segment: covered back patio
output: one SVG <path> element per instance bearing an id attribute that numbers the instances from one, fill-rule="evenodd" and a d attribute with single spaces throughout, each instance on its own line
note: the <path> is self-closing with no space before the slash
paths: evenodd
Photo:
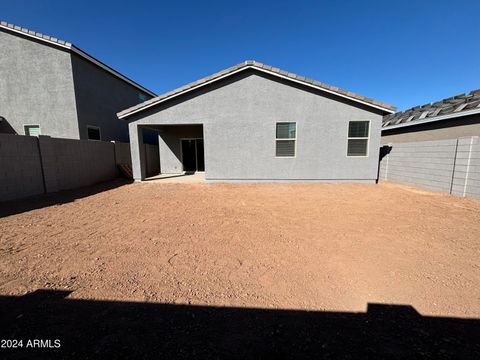
<path id="1" fill-rule="evenodd" d="M 190 174 L 205 171 L 204 133 L 202 124 L 160 125 L 144 125 L 130 124 L 130 141 L 131 145 L 132 159 L 136 158 L 140 161 L 132 161 L 132 168 L 133 176 L 136 181 L 141 181 L 147 179 L 146 164 L 146 156 L 143 144 L 144 130 L 145 129 L 158 134 L 159 162 L 160 175 L 153 177 L 157 179 L 167 179 L 169 175 L 175 175 Z"/>

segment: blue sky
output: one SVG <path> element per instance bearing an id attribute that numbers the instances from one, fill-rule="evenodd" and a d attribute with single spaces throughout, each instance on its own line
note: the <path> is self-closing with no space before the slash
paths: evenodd
<path id="1" fill-rule="evenodd" d="M 480 1 L 474 1 L 300 1 L 227 1 L 37 1 L 2 1 L 0 19 L 69 41 L 95 57 L 155 92 L 162 93 L 248 59 L 259 61 L 395 105 L 400 110 L 480 88 Z"/>

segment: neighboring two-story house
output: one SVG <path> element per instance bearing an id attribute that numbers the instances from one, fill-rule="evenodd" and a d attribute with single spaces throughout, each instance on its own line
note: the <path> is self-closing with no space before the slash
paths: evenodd
<path id="1" fill-rule="evenodd" d="M 419 106 L 400 112 L 384 116 L 382 124 L 382 144 L 438 140 L 453 139 L 472 136 L 480 136 L 480 88 L 465 94 L 458 95 L 431 103 Z"/>
<path id="2" fill-rule="evenodd" d="M 47 135 L 60 138 L 128 141 L 128 127 L 126 122 L 118 119 L 115 113 L 151 98 L 156 95 L 68 42 L 1 21 L 0 26 L 0 48 L 2 52 L 0 59 L 0 133 L 9 133 L 27 135 Z"/>

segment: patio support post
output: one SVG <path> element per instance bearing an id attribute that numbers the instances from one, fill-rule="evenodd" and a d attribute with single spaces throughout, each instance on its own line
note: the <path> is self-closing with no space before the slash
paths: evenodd
<path id="1" fill-rule="evenodd" d="M 146 175 L 145 151 L 145 147 L 143 141 L 143 135 L 142 128 L 138 125 L 134 123 L 130 123 L 129 125 L 130 147 L 131 151 L 132 163 L 132 167 L 133 177 L 135 181 L 141 181 L 145 179 Z"/>

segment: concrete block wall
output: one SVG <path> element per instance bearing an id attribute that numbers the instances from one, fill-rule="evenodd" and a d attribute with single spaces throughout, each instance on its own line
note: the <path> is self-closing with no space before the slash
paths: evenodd
<path id="1" fill-rule="evenodd" d="M 46 192 L 52 192 L 69 189 L 73 189 L 116 178 L 118 174 L 115 162 L 115 152 L 114 145 L 110 142 L 79 140 L 52 138 L 44 136 L 39 136 L 39 140 L 44 169 Z"/>
<path id="2" fill-rule="evenodd" d="M 115 158 L 116 164 L 130 165 L 131 166 L 132 165 L 130 149 L 130 145 L 131 144 L 122 142 L 114 141 L 114 145 L 115 153 Z"/>
<path id="3" fill-rule="evenodd" d="M 462 138 L 458 139 L 457 156 L 456 158 L 455 169 L 453 176 L 452 194 L 463 196 L 467 196 L 480 197 L 480 137 L 471 137 L 469 138 Z"/>
<path id="4" fill-rule="evenodd" d="M 118 176 L 115 151 L 115 144 L 110 142 L 80 140 L 53 138 L 46 136 L 33 137 L 17 135 L 0 134 L 0 201 L 12 200 L 45 193 L 77 188 L 94 184 L 100 182 L 111 180 Z M 124 151 L 126 146 L 119 145 Z"/>
<path id="5" fill-rule="evenodd" d="M 41 162 L 37 138 L 33 137 L 21 136 L 6 134 L 0 134 L 0 201 L 5 201 L 44 193 L 44 186 Z"/>
<path id="6" fill-rule="evenodd" d="M 478 137 L 470 137 L 456 139 L 398 143 L 391 143 L 386 145 L 388 153 L 380 162 L 379 178 L 414 185 L 431 190 L 445 192 L 463 196 L 480 196 L 480 148 Z"/>

